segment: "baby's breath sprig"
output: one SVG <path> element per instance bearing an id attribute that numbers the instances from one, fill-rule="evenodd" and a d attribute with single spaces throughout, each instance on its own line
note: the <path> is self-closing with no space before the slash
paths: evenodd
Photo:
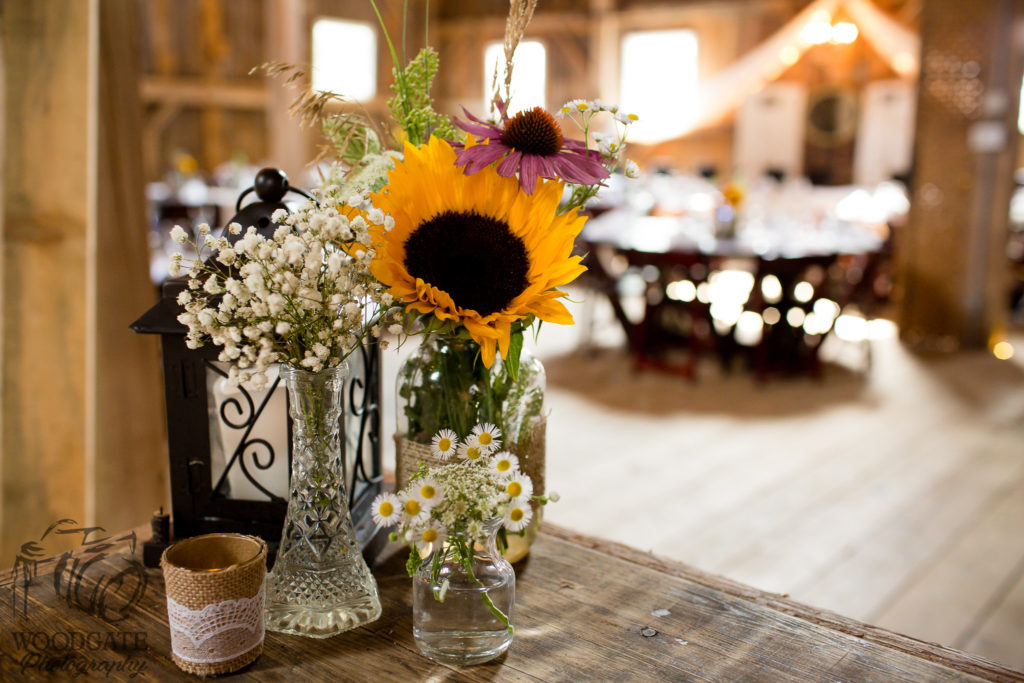
<path id="1" fill-rule="evenodd" d="M 370 225 L 388 227 L 391 219 L 370 206 L 364 194 L 343 195 L 338 185 L 328 185 L 317 191 L 318 204 L 309 204 L 292 213 L 277 211 L 272 220 L 281 224 L 269 238 L 250 227 L 243 235 L 241 225 L 231 224 L 221 236 L 214 236 L 208 225 L 200 225 L 195 241 L 178 225 L 172 231 L 172 240 L 190 246 L 195 255 L 188 261 L 182 253 L 172 255 L 170 275 L 187 275 L 187 287 L 176 300 L 183 309 L 177 320 L 188 327 L 186 346 L 194 349 L 210 342 L 222 348 L 217 359 L 232 363 L 228 380 L 259 390 L 267 386 L 266 370 L 275 362 L 314 372 L 339 365 L 366 337 L 379 337 L 394 299 L 368 270 L 375 253 L 368 247 Z"/>
<path id="2" fill-rule="evenodd" d="M 473 573 L 472 565 L 475 545 L 484 541 L 488 524 L 500 519 L 502 533 L 522 533 L 532 519 L 531 500 L 543 505 L 558 500 L 557 494 L 534 495 L 532 479 L 520 470 L 516 456 L 501 449 L 501 432 L 495 425 L 483 423 L 476 426 L 464 440 L 460 441 L 452 430 L 442 429 L 434 438 L 435 449 L 441 458 L 452 462 L 432 467 L 422 463 L 405 488 L 396 493 L 383 493 L 377 496 L 371 506 L 373 520 L 380 527 L 397 527 L 389 538 L 408 542 L 411 548 L 406 570 L 413 575 L 423 561 L 432 557 L 431 587 L 436 600 L 444 601 L 446 587 L 439 582 L 441 566 L 449 557 L 458 562 L 472 580 L 482 586 Z M 481 595 L 491 611 L 511 632 L 512 628 L 506 615 L 497 608 L 484 590 Z M 467 454 L 471 451 L 482 455 L 476 458 Z"/>
<path id="3" fill-rule="evenodd" d="M 591 138 L 595 142 L 603 165 L 611 172 L 617 169 L 631 179 L 639 176 L 639 167 L 635 162 L 624 157 L 629 126 L 640 119 L 636 114 L 622 110 L 618 105 L 607 105 L 598 100 L 574 99 L 564 104 L 557 113 L 560 118 L 568 119 L 576 124 L 583 134 L 584 140 L 589 150 Z M 595 185 L 572 185 L 572 194 L 566 210 L 583 206 L 596 195 L 601 186 Z M 604 111 L 610 114 L 613 122 L 614 132 L 609 133 L 593 130 L 593 118 Z"/>

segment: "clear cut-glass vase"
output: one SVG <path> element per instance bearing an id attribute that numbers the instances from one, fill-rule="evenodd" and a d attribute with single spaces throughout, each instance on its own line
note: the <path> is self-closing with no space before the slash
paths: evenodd
<path id="1" fill-rule="evenodd" d="M 511 624 L 515 599 L 515 573 L 513 567 L 497 550 L 496 540 L 501 518 L 489 521 L 485 527 L 485 538 L 475 540 L 454 533 L 443 550 L 438 550 L 442 558 L 435 570 L 435 555 L 427 556 L 413 578 L 413 632 L 415 641 L 422 654 L 435 661 L 457 665 L 470 665 L 483 663 L 499 656 L 507 650 L 514 638 Z M 469 567 L 463 564 L 452 545 L 457 543 L 474 550 Z M 507 624 L 494 610 L 500 611 L 508 620 Z"/>
<path id="2" fill-rule="evenodd" d="M 518 456 L 520 469 L 532 479 L 535 495 L 545 494 L 546 451 L 545 370 L 542 362 L 525 349 L 521 353 L 517 376 L 513 380 L 499 355 L 490 369 L 484 366 L 479 345 L 465 336 L 438 334 L 426 337 L 413 354 L 407 358 L 398 371 L 396 393 L 396 488 L 402 489 L 423 462 L 430 467 L 444 463 L 431 455 L 430 440 L 442 427 L 454 430 L 460 438 L 465 438 L 476 424 L 483 422 L 494 424 L 502 430 L 502 447 Z M 542 507 L 533 502 L 534 519 L 521 535 L 508 533 L 505 557 L 514 563 L 524 557 L 537 534 L 542 520 Z"/>
<path id="3" fill-rule="evenodd" d="M 348 504 L 344 473 L 344 443 L 340 436 L 340 425 L 344 410 L 343 395 L 347 365 L 312 373 L 287 366 L 281 369 L 287 386 L 292 427 L 292 466 L 288 507 L 275 563 L 267 579 L 265 625 L 268 630 L 320 638 L 329 637 L 376 620 L 382 612 L 375 581 L 362 555 L 355 533 Z"/>

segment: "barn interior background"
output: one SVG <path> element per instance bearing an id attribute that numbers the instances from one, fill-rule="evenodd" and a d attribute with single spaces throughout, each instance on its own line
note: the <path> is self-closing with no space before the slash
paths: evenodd
<path id="1" fill-rule="evenodd" d="M 693 383 L 668 373 L 633 371 L 635 312 L 649 310 L 650 281 L 612 256 L 608 282 L 593 280 L 579 292 L 581 330 L 554 334 L 543 350 L 558 427 L 550 433 L 548 477 L 570 502 L 598 485 L 630 501 L 656 485 L 675 530 L 658 536 L 648 520 L 623 519 L 617 511 L 564 502 L 553 520 L 660 552 L 756 585 L 1019 666 L 1024 560 L 1020 529 L 1024 483 L 1024 378 L 1020 365 L 1024 203 L 1014 199 L 1018 186 L 1022 2 L 968 3 L 951 0 L 702 0 L 680 3 L 645 0 L 542 0 L 524 44 L 523 71 L 541 75 L 522 85 L 524 102 L 553 108 L 586 94 L 635 108 L 644 120 L 630 151 L 646 174 L 626 202 L 656 216 L 691 211 L 673 200 L 680 178 L 736 179 L 754 199 L 766 174 L 806 188 L 871 188 L 871 200 L 900 194 L 882 209 L 889 251 L 870 316 L 891 324 L 859 339 L 875 353 L 870 365 L 829 365 L 819 383 L 801 374 L 758 383 L 752 375 L 722 371 L 721 353 L 758 363 L 756 352 L 720 344 L 702 354 Z M 169 501 L 167 438 L 158 340 L 132 334 L 128 325 L 157 301 L 171 225 L 229 219 L 236 197 L 263 164 L 283 168 L 297 187 L 315 185 L 318 135 L 289 114 L 292 90 L 252 68 L 266 61 L 313 62 L 314 79 L 342 78 L 370 117 L 385 119 L 391 63 L 370 4 L 351 0 L 40 0 L 2 5 L 0 16 L 3 61 L 2 342 L 0 565 L 12 565 L 22 546 L 64 517 L 117 530 L 136 526 Z M 506 4 L 497 0 L 410 1 L 405 54 L 415 54 L 427 30 L 444 66 L 434 92 L 439 109 L 454 114 L 467 101 L 483 114 L 487 49 L 503 35 Z M 391 35 L 402 35 L 402 2 L 379 3 Z M 398 361 L 385 359 L 381 381 L 391 387 Z M 640 467 L 638 453 L 661 453 Z M 622 303 L 625 324 L 611 308 Z"/>

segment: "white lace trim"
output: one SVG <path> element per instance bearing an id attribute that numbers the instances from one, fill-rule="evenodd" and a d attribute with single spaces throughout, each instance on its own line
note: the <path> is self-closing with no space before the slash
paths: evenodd
<path id="1" fill-rule="evenodd" d="M 167 596 L 167 605 L 172 649 L 175 655 L 186 661 L 197 663 L 216 663 L 231 660 L 249 651 L 263 641 L 265 635 L 263 617 L 266 579 L 253 597 L 228 600 L 208 605 L 201 610 L 191 610 Z"/>

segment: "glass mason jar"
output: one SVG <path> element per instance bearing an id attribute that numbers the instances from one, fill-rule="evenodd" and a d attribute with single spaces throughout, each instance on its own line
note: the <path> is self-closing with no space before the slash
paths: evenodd
<path id="1" fill-rule="evenodd" d="M 515 598 L 515 572 L 510 563 L 498 552 L 496 544 L 501 519 L 497 518 L 485 523 L 485 539 L 473 540 L 462 534 L 455 534 L 447 540 L 436 569 L 434 553 L 425 559 L 413 578 L 413 635 L 419 650 L 432 660 L 455 665 L 469 665 L 482 663 L 497 657 L 507 650 L 513 639 L 511 624 Z M 469 572 L 453 548 L 453 543 L 474 548 Z M 507 624 L 494 612 L 499 611 L 507 618 Z"/>
<path id="2" fill-rule="evenodd" d="M 268 630 L 313 637 L 329 637 L 376 620 L 382 613 L 375 581 L 363 557 L 356 538 L 349 508 L 344 473 L 344 449 L 340 434 L 340 422 L 344 414 L 343 391 L 347 374 L 347 364 L 315 373 L 283 365 L 292 420 L 292 464 L 289 501 L 276 560 L 267 578 L 265 626 Z"/>
<path id="3" fill-rule="evenodd" d="M 422 462 L 432 466 L 444 463 L 432 457 L 430 450 L 431 438 L 442 428 L 451 428 L 464 439 L 478 423 L 489 422 L 501 428 L 503 448 L 517 455 L 521 470 L 532 479 L 536 496 L 545 493 L 546 421 L 544 406 L 546 378 L 543 364 L 526 349 L 521 352 L 518 376 L 513 382 L 499 355 L 490 369 L 483 365 L 480 346 L 472 339 L 448 335 L 428 336 L 398 370 L 396 395 L 396 489 L 402 489 Z M 516 562 L 527 554 L 542 521 L 542 506 L 532 502 L 534 517 L 522 536 L 511 534 L 507 536 L 508 549 L 503 553 L 509 561 Z"/>

